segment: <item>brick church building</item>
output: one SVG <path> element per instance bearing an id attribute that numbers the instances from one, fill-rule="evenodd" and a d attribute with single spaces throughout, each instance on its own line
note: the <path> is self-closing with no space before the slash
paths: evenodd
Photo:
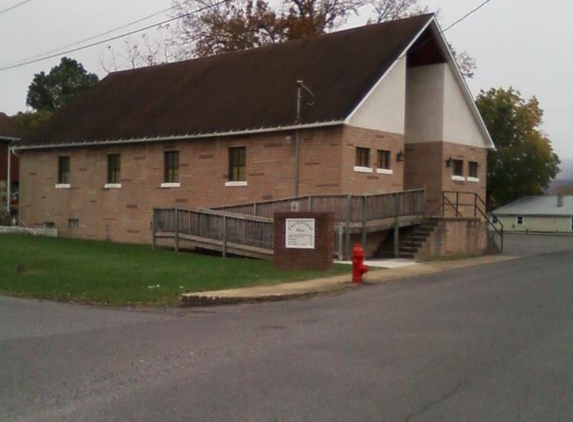
<path id="1" fill-rule="evenodd" d="M 494 146 L 434 16 L 431 14 L 248 50 L 169 64 L 112 73 L 57 114 L 36 133 L 24 139 L 16 149 L 21 161 L 20 179 L 21 191 L 20 218 L 28 227 L 55 226 L 63 236 L 141 243 L 149 242 L 153 207 L 209 207 L 314 194 L 371 194 L 426 187 L 429 208 L 438 204 L 442 190 L 474 192 L 485 198 L 486 152 Z M 297 94 L 301 92 L 300 111 L 297 116 Z"/>

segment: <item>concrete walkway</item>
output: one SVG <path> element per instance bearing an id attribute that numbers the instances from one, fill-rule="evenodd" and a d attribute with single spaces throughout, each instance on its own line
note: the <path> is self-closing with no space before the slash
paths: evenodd
<path id="1" fill-rule="evenodd" d="M 183 306 L 208 306 L 246 302 L 275 301 L 327 293 L 360 287 L 360 285 L 351 283 L 351 269 L 349 265 L 348 274 L 339 276 L 323 278 L 273 285 L 183 294 L 180 299 Z M 515 259 L 517 257 L 502 255 L 494 255 L 467 259 L 418 263 L 408 260 L 399 259 L 395 260 L 386 260 L 368 261 L 365 263 L 371 267 L 367 275 L 366 284 L 373 284 L 393 280 L 440 272 L 452 269 L 463 268 Z"/>

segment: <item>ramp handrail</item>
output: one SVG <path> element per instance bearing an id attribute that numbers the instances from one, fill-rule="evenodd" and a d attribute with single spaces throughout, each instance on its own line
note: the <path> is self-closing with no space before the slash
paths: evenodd
<path id="1" fill-rule="evenodd" d="M 155 208 L 153 212 L 153 245 L 155 245 L 157 234 L 162 232 L 173 233 L 176 251 L 178 249 L 179 237 L 183 235 L 194 236 L 222 242 L 223 255 L 226 255 L 226 244 L 230 243 L 271 250 L 273 249 L 274 224 L 272 219 L 221 212 L 203 209 L 185 209 L 181 208 L 167 209 Z"/>
<path id="2" fill-rule="evenodd" d="M 423 215 L 425 211 L 425 189 L 412 190 L 370 195 L 312 195 L 257 202 L 212 208 L 212 210 L 228 212 L 236 214 L 257 216 L 272 218 L 275 212 L 295 211 L 334 212 L 336 222 L 349 222 L 353 223 L 409 215 Z"/>

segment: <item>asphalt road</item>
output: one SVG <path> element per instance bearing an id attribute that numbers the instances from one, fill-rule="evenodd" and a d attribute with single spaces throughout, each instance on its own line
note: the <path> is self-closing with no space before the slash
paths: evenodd
<path id="1" fill-rule="evenodd" d="M 261 305 L 244 305 L 207 309 L 136 312 L 5 298 L 0 298 L 0 421 L 144 421 L 326 421 L 459 422 L 468 421 L 541 422 L 573 421 L 573 251 L 569 250 L 478 267 L 359 288 L 343 294 L 296 301 Z"/>

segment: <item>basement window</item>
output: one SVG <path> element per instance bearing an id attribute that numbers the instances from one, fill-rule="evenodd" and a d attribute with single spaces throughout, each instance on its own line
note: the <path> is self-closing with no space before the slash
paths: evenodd
<path id="1" fill-rule="evenodd" d="M 225 186 L 247 186 L 246 175 L 246 147 L 230 147 L 229 150 L 229 167 L 228 180 L 225 184 Z"/>
<path id="2" fill-rule="evenodd" d="M 120 180 L 121 162 L 121 158 L 120 154 L 108 154 L 107 169 L 107 183 L 105 184 L 105 188 L 121 188 Z"/>
<path id="3" fill-rule="evenodd" d="M 468 164 L 468 174 L 467 181 L 470 182 L 479 182 L 478 171 L 478 164 L 477 162 L 469 161 Z"/>
<path id="4" fill-rule="evenodd" d="M 393 172 L 390 168 L 391 158 L 391 152 L 387 150 L 377 150 L 377 173 L 382 174 L 393 174 Z"/>
<path id="5" fill-rule="evenodd" d="M 358 172 L 367 172 L 371 173 L 372 169 L 370 166 L 370 149 L 366 148 L 356 147 L 355 165 L 354 170 Z"/>
<path id="6" fill-rule="evenodd" d="M 465 179 L 463 175 L 463 160 L 458 160 L 454 159 L 453 162 L 453 171 L 452 180 L 461 181 L 465 181 Z"/>
<path id="7" fill-rule="evenodd" d="M 166 188 L 171 187 L 180 187 L 179 178 L 179 151 L 164 151 L 164 180 L 161 186 Z"/>
<path id="8" fill-rule="evenodd" d="M 79 219 L 75 218 L 68 220 L 68 225 L 70 229 L 77 228 L 79 228 Z"/>
<path id="9" fill-rule="evenodd" d="M 58 183 L 56 184 L 56 188 L 70 188 L 70 156 L 58 156 Z"/>

